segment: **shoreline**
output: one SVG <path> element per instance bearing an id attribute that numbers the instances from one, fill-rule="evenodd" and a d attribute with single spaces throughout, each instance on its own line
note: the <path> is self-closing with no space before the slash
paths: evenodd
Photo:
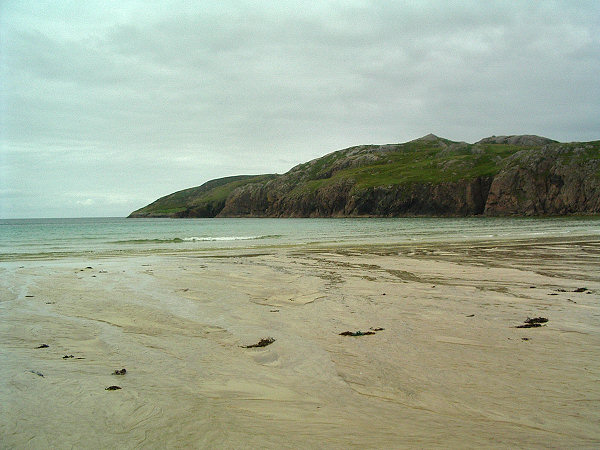
<path id="1" fill-rule="evenodd" d="M 599 445 L 600 377 L 600 239 L 596 236 L 534 240 L 363 245 L 248 248 L 240 255 L 237 249 L 94 258 L 0 262 L 2 362 L 0 366 L 1 434 L 6 447 L 117 447 L 158 446 L 299 448 L 528 446 L 587 447 Z M 540 328 L 518 329 L 528 316 L 549 318 Z M 262 348 L 243 348 L 269 336 L 276 341 Z M 382 327 L 372 335 L 340 336 L 344 331 L 364 332 Z M 123 388 L 114 392 L 104 390 L 113 384 Z M 111 374 L 126 367 L 124 377 Z"/>
<path id="2" fill-rule="evenodd" d="M 355 249 L 367 252 L 377 249 L 383 249 L 387 248 L 391 251 L 419 247 L 428 248 L 472 246 L 490 247 L 495 246 L 527 246 L 553 244 L 558 245 L 562 243 L 570 245 L 600 242 L 600 237 L 592 234 L 584 234 L 574 235 L 566 234 L 562 236 L 555 235 L 551 236 L 530 237 L 524 236 L 514 238 L 506 236 L 496 237 L 479 237 L 467 236 L 450 240 L 441 238 L 395 242 L 386 242 L 380 241 L 353 243 L 346 240 L 335 242 L 328 241 L 303 243 L 261 244 L 231 247 L 181 248 L 146 248 L 122 250 L 114 249 L 87 251 L 79 251 L 15 253 L 0 254 L 0 265 L 10 265 L 30 261 L 37 261 L 44 262 L 78 260 L 91 260 L 160 256 L 221 255 L 242 256 L 255 253 L 270 254 L 282 251 L 304 250 L 308 252 L 315 251 L 342 249 Z"/>

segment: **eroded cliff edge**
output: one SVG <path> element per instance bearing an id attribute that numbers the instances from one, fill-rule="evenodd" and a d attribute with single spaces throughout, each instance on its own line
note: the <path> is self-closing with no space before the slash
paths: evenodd
<path id="1" fill-rule="evenodd" d="M 493 136 L 472 144 L 450 141 L 431 134 L 403 144 L 365 145 L 341 150 L 297 166 L 282 175 L 239 176 L 213 180 L 201 186 L 170 194 L 132 213 L 129 217 L 317 217 L 362 216 L 394 217 L 409 216 L 461 216 L 484 215 L 494 216 L 517 215 L 530 216 L 543 215 L 600 214 L 600 141 L 564 143 L 533 135 Z"/>

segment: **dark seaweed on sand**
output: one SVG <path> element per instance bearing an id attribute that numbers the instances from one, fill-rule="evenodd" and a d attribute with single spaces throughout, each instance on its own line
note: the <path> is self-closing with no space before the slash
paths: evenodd
<path id="1" fill-rule="evenodd" d="M 271 337 L 266 337 L 268 338 L 264 338 L 260 339 L 258 343 L 245 346 L 241 346 L 244 348 L 249 348 L 264 347 L 269 345 L 276 341 L 275 340 L 275 339 Z"/>
<path id="2" fill-rule="evenodd" d="M 522 325 L 516 326 L 516 328 L 532 328 L 541 327 L 542 325 L 543 324 L 548 322 L 548 319 L 543 317 L 537 317 L 533 318 L 528 318 L 526 319 L 524 324 Z"/>
<path id="3" fill-rule="evenodd" d="M 345 331 L 341 333 L 339 333 L 339 335 L 344 336 L 357 336 L 374 335 L 376 331 L 382 331 L 386 329 L 382 327 L 370 327 L 370 331 L 360 331 L 360 330 L 352 332 L 353 331 Z"/>
<path id="4" fill-rule="evenodd" d="M 376 333 L 373 331 L 368 331 L 364 332 L 360 331 L 353 332 L 349 331 L 345 331 L 345 332 L 340 333 L 340 335 L 345 336 L 360 336 L 369 335 L 373 335 Z"/>
<path id="5" fill-rule="evenodd" d="M 548 322 L 548 319 L 546 318 L 540 317 L 536 317 L 534 318 L 527 318 L 525 321 L 525 323 L 531 324 L 538 323 L 540 324 Z"/>

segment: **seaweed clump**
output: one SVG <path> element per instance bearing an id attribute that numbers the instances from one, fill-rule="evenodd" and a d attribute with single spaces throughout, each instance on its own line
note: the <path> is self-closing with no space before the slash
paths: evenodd
<path id="1" fill-rule="evenodd" d="M 345 331 L 339 334 L 339 335 L 344 336 L 360 336 L 369 335 L 373 335 L 376 333 L 373 331 L 366 331 L 364 332 L 359 330 L 359 331 L 352 332 L 350 331 Z"/>
<path id="2" fill-rule="evenodd" d="M 371 326 L 370 331 L 360 331 L 360 330 L 352 332 L 353 331 L 345 331 L 341 333 L 339 333 L 339 335 L 344 336 L 359 336 L 372 335 L 377 334 L 374 332 L 386 330 L 382 327 L 372 327 Z"/>
<path id="3" fill-rule="evenodd" d="M 548 322 L 548 319 L 543 317 L 536 317 L 534 318 L 528 318 L 525 320 L 523 325 L 519 325 L 515 327 L 517 328 L 535 328 L 543 326 L 541 325 Z"/>
<path id="4" fill-rule="evenodd" d="M 268 338 L 263 338 L 258 341 L 258 343 L 244 346 L 241 347 L 243 348 L 250 348 L 265 347 L 275 342 L 275 339 L 271 337 L 266 337 Z"/>

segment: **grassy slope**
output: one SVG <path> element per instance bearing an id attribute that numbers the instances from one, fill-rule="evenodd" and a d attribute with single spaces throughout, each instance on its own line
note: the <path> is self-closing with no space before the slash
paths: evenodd
<path id="1" fill-rule="evenodd" d="M 260 182 L 272 177 L 272 175 L 264 175 L 252 176 L 242 175 L 212 180 L 200 186 L 179 191 L 160 198 L 154 202 L 144 207 L 133 212 L 130 216 L 147 217 L 159 217 L 172 216 L 192 208 L 207 204 L 216 204 L 223 203 L 233 190 L 245 184 L 256 182 Z"/>
<path id="2" fill-rule="evenodd" d="M 443 150 L 437 143 L 416 141 L 396 146 L 380 160 L 371 164 L 343 169 L 334 173 L 330 178 L 319 178 L 318 174 L 322 167 L 336 160 L 335 154 L 324 157 L 310 168 L 313 177 L 295 188 L 292 195 L 310 192 L 346 179 L 352 179 L 355 183 L 354 191 L 377 186 L 387 186 L 416 183 L 437 183 L 495 175 L 499 172 L 503 160 L 518 151 L 527 149 L 529 147 L 500 144 L 487 144 L 481 145 L 453 143 L 449 141 L 443 141 L 452 145 Z"/>
<path id="3" fill-rule="evenodd" d="M 355 174 L 359 187 L 371 187 L 379 185 L 390 185 L 412 183 L 416 182 L 435 183 L 495 175 L 500 169 L 500 163 L 506 157 L 524 148 L 498 144 L 488 146 L 482 154 L 473 154 L 469 146 L 440 154 L 435 148 L 420 145 L 416 145 L 410 150 L 390 155 L 392 162 L 364 168 L 357 169 Z"/>

